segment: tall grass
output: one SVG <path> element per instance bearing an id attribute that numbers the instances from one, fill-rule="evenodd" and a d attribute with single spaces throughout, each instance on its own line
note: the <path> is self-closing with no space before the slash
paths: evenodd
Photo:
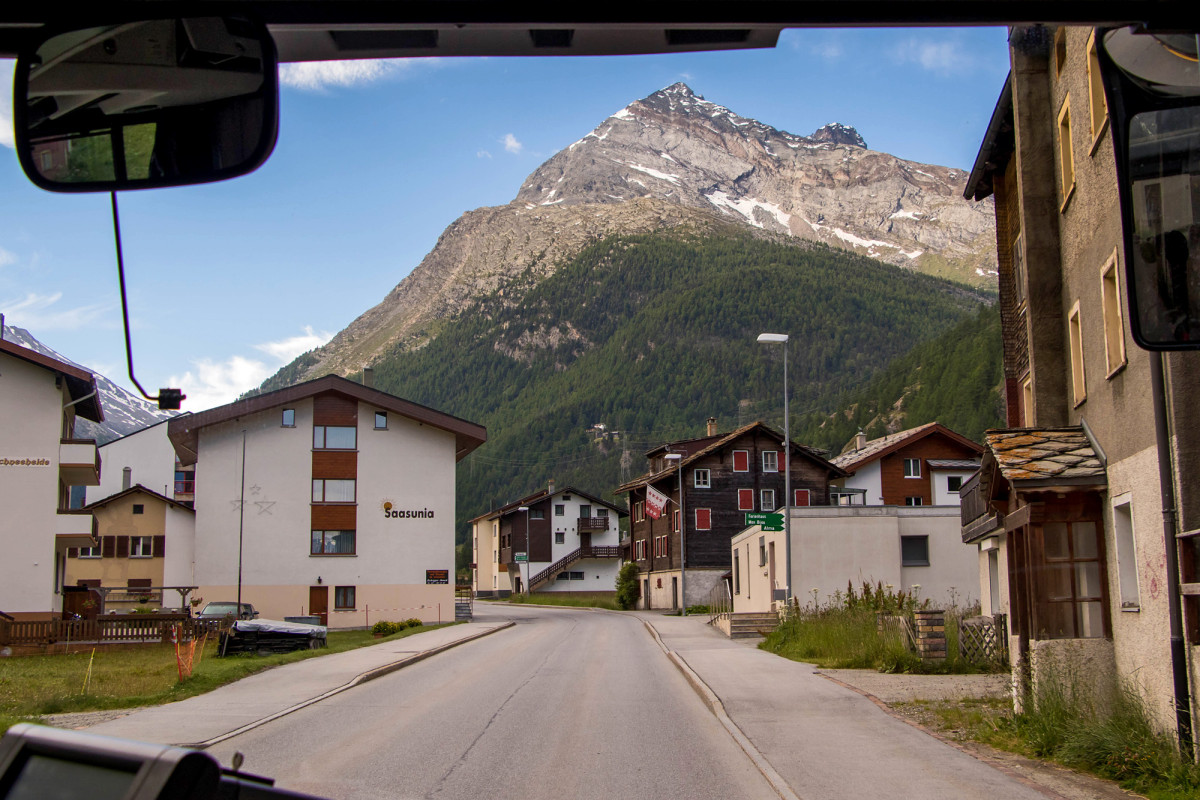
<path id="1" fill-rule="evenodd" d="M 592 594 L 567 594 L 549 592 L 545 593 L 535 593 L 531 595 L 515 594 L 507 598 L 508 602 L 518 604 L 551 605 L 573 607 L 591 607 L 612 610 L 620 610 L 615 597 L 612 592 Z"/>

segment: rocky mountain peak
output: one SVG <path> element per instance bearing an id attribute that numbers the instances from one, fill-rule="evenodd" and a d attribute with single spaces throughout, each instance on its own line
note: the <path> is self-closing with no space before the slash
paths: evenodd
<path id="1" fill-rule="evenodd" d="M 854 127 L 835 122 L 826 125 L 814 132 L 810 138 L 813 142 L 826 142 L 836 145 L 847 145 L 867 149 L 867 144 Z"/>

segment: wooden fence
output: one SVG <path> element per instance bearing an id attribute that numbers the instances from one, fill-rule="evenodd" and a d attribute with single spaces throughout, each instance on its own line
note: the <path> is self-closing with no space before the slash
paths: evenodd
<path id="1" fill-rule="evenodd" d="M 41 621 L 0 620 L 0 646 L 36 646 L 63 643 L 87 642 L 104 643 L 153 643 L 170 641 L 171 629 L 175 624 L 180 626 L 183 639 L 198 638 L 208 632 L 216 632 L 226 622 L 222 620 L 199 620 L 183 614 L 131 614 L 79 620 L 54 619 Z"/>

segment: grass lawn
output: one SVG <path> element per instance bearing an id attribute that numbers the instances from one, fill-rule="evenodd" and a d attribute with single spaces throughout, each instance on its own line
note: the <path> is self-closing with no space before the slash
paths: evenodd
<path id="1" fill-rule="evenodd" d="M 327 648 L 266 656 L 240 654 L 217 658 L 215 638 L 208 641 L 191 676 L 180 683 L 173 645 L 146 645 L 128 649 L 98 648 L 93 658 L 91 652 L 71 654 L 0 658 L 0 733 L 16 722 L 36 720 L 40 715 L 63 712 L 115 709 L 167 703 L 202 694 L 257 672 L 279 665 L 403 638 L 438 626 L 407 629 L 391 636 L 376 640 L 369 631 L 330 631 Z"/>

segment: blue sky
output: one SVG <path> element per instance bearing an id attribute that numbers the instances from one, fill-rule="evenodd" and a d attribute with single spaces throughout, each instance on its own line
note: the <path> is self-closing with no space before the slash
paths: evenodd
<path id="1" fill-rule="evenodd" d="M 509 202 L 536 167 L 626 105 L 681 79 L 709 100 L 780 129 L 804 136 L 832 121 L 855 126 L 871 148 L 909 159 L 969 170 L 1008 69 L 1005 29 L 822 30 L 786 31 L 774 50 L 604 58 L 435 59 L 284 65 L 280 136 L 272 159 L 250 176 L 206 186 L 123 193 L 119 198 L 137 377 L 149 389 L 180 385 L 191 398 L 183 408 L 196 411 L 232 400 L 303 351 L 321 343 L 379 301 L 428 253 L 445 227 L 466 210 Z M 108 196 L 49 194 L 27 182 L 12 150 L 10 97 L 0 102 L 0 313 L 61 353 L 128 386 Z M 13 63 L 0 61 L 0 80 L 9 81 Z"/>

